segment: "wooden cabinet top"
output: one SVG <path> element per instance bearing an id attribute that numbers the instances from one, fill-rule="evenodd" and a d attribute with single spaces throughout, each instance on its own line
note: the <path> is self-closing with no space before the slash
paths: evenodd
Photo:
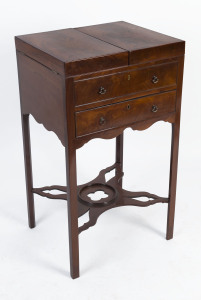
<path id="1" fill-rule="evenodd" d="M 17 50 L 22 52 L 26 55 L 44 65 L 50 69 L 64 76 L 70 76 L 104 70 L 130 65 L 179 56 L 184 54 L 185 42 L 181 40 L 125 22 L 116 22 L 91 26 L 59 30 L 18 36 L 15 38 Z"/>

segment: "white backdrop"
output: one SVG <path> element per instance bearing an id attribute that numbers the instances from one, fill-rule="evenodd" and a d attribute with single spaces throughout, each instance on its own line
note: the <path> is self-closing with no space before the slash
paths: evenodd
<path id="1" fill-rule="evenodd" d="M 200 95 L 201 45 L 201 4 L 200 0 L 139 1 L 127 0 L 89 1 L 37 0 L 30 2 L 23 0 L 14 1 L 9 0 L 0 2 L 0 57 L 1 61 L 0 84 L 0 142 L 0 182 L 1 186 L 0 209 L 0 299 L 40 300 L 67 299 L 98 300 L 129 299 L 180 300 L 201 300 L 201 197 L 201 161 L 200 156 L 201 148 L 200 127 L 201 103 Z M 16 35 L 103 23 L 122 20 L 186 40 L 186 53 L 184 77 L 177 198 L 174 240 L 165 241 L 167 206 L 160 204 L 147 208 L 123 207 L 108 211 L 100 217 L 95 227 L 80 234 L 80 279 L 71 280 L 69 273 L 67 214 L 65 202 L 35 197 L 37 227 L 31 231 L 27 225 L 25 185 L 18 86 L 14 39 Z M 170 147 L 170 124 L 159 122 L 143 132 L 133 131 L 129 129 L 125 131 L 124 171 L 124 187 L 131 190 L 146 190 L 162 196 L 167 196 Z M 54 184 L 65 184 L 64 149 L 54 134 L 47 131 L 32 118 L 31 123 L 34 187 Z M 98 171 L 114 162 L 114 140 L 93 140 L 77 151 L 78 171 L 78 183 L 84 183 L 96 176 Z"/>

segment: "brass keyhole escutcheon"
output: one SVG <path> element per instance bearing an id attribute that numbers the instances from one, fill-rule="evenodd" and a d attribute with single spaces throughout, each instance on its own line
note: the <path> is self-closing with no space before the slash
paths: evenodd
<path id="1" fill-rule="evenodd" d="M 128 111 L 130 108 L 130 104 L 128 104 L 127 107 Z"/>
<path id="2" fill-rule="evenodd" d="M 128 75 L 128 80 L 132 79 L 131 78 L 131 75 Z"/>

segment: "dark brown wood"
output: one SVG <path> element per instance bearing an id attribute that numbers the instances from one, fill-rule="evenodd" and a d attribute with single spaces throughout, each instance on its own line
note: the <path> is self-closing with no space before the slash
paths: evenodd
<path id="1" fill-rule="evenodd" d="M 23 143 L 24 153 L 25 175 L 26 187 L 27 201 L 28 219 L 28 223 L 30 228 L 34 228 L 36 226 L 35 217 L 35 212 L 34 197 L 32 189 L 33 187 L 32 164 L 31 153 L 30 130 L 29 123 L 29 113 L 27 113 L 22 109 L 24 109 L 23 96 L 23 66 L 21 69 L 20 62 L 20 58 L 17 54 L 18 74 L 19 83 L 20 99 L 21 113 L 22 129 Z"/>
<path id="2" fill-rule="evenodd" d="M 176 122 L 175 121 L 175 112 L 171 113 L 165 114 L 163 116 L 157 117 L 143 121 L 136 122 L 130 125 L 131 126 L 125 125 L 120 127 L 94 133 L 80 137 L 77 138 L 75 142 L 76 148 L 77 150 L 81 147 L 86 143 L 92 139 L 96 138 L 109 139 L 115 138 L 122 133 L 125 129 L 129 127 L 133 129 L 134 130 L 144 130 L 148 128 L 158 121 L 162 121 L 172 123 Z"/>
<path id="3" fill-rule="evenodd" d="M 16 46 L 18 50 L 23 52 L 27 55 L 45 65 L 49 68 L 63 75 L 73 75 L 96 71 L 98 68 L 103 70 L 128 65 L 128 55 L 127 51 L 114 46 L 73 29 L 64 29 L 60 30 L 26 35 L 16 37 Z"/>
<path id="4" fill-rule="evenodd" d="M 137 69 L 115 74 L 98 77 L 86 80 L 87 79 L 80 80 L 75 82 L 75 96 L 76 106 L 81 106 L 87 104 L 91 102 L 99 102 L 100 100 L 99 106 L 103 106 L 102 105 L 101 101 L 107 99 L 116 98 L 116 95 L 121 96 L 128 95 L 132 98 L 132 94 L 141 92 L 146 90 L 145 94 L 149 94 L 152 89 L 154 93 L 154 90 L 163 88 L 176 89 L 177 71 L 177 63 L 165 64 L 157 66 L 156 65 L 148 68 Z M 154 83 L 153 80 L 154 76 L 157 76 L 158 82 Z M 104 91 L 101 95 L 100 89 L 103 87 Z"/>
<path id="5" fill-rule="evenodd" d="M 79 233 L 94 225 L 101 214 L 108 209 L 125 205 L 145 207 L 157 203 L 168 203 L 167 239 L 172 238 L 173 234 L 178 156 L 180 118 L 184 52 L 185 42 L 177 39 L 124 22 L 115 22 L 101 25 L 39 33 L 16 37 L 16 46 L 18 62 L 23 134 L 29 223 L 31 228 L 35 226 L 34 205 L 33 193 L 52 199 L 60 199 L 67 200 L 68 210 L 69 243 L 70 263 L 70 273 L 72 278 L 79 278 Z M 169 193 L 167 199 L 147 192 L 135 192 L 127 191 L 122 188 L 123 168 L 123 131 L 130 126 L 134 130 L 144 130 L 159 120 L 171 123 L 172 127 L 172 142 Z M 53 131 L 58 137 L 65 148 L 66 156 L 66 167 L 67 187 L 57 185 L 35 188 L 32 181 L 30 138 L 29 132 L 29 113 L 47 129 Z M 95 179 L 86 184 L 77 186 L 76 163 L 76 150 L 94 138 L 101 138 L 105 139 L 116 138 L 116 156 L 114 165 L 101 171 Z M 89 195 L 99 190 L 105 192 L 108 196 L 97 201 L 92 200 Z M 78 228 L 78 217 L 89 211 L 89 221 Z M 107 181 L 105 175 L 115 169 L 115 176 Z M 51 194 L 52 189 L 60 191 L 57 195 Z M 147 197 L 147 201 L 142 201 L 141 197 Z"/>
<path id="6" fill-rule="evenodd" d="M 132 71 L 140 69 L 148 68 L 152 66 L 158 66 L 164 64 L 170 64 L 175 62 L 178 63 L 178 57 L 174 57 L 172 58 L 165 58 L 152 61 L 148 62 L 144 62 L 137 64 L 133 65 L 129 65 L 121 67 L 110 69 L 102 70 L 98 70 L 94 72 L 90 73 L 79 74 L 74 76 L 73 75 L 74 81 L 76 81 L 84 79 L 88 79 L 96 77 L 102 77 L 100 76 L 110 75 L 118 73 L 129 72 L 127 71 Z"/>
<path id="7" fill-rule="evenodd" d="M 64 112 L 63 98 L 62 77 L 43 66 L 39 63 L 18 52 L 17 51 L 18 62 L 18 66 L 20 77 L 19 79 L 20 83 L 20 87 L 21 109 L 23 114 L 31 114 L 35 119 L 38 123 L 42 124 L 46 129 L 55 133 L 60 140 L 63 145 L 65 145 L 64 122 L 64 117 L 63 110 Z"/>
<path id="8" fill-rule="evenodd" d="M 173 238 L 174 219 L 175 211 L 176 192 L 177 176 L 178 158 L 179 144 L 180 122 L 181 107 L 182 89 L 183 76 L 184 58 L 180 58 L 178 72 L 178 82 L 177 95 L 176 112 L 175 123 L 172 124 L 172 136 L 171 157 L 170 172 L 169 193 L 169 197 L 170 201 L 168 206 L 168 210 L 167 231 L 166 236 L 167 240 Z"/>
<path id="9" fill-rule="evenodd" d="M 121 206 L 133 206 L 146 207 L 158 203 L 169 203 L 169 198 L 160 197 L 154 194 L 142 191 L 138 192 L 132 192 L 122 189 L 121 182 L 123 175 L 120 164 L 117 163 L 101 171 L 94 181 L 91 182 L 91 185 L 93 182 L 97 184 L 107 185 L 111 187 L 117 191 L 117 197 L 114 203 L 108 205 L 104 205 L 100 207 L 90 207 L 89 212 L 89 221 L 82 225 L 79 229 L 79 233 L 95 225 L 99 216 L 104 212 L 110 209 Z M 105 175 L 115 168 L 115 176 L 106 182 Z M 147 197 L 147 202 L 139 199 L 143 197 Z"/>
<path id="10" fill-rule="evenodd" d="M 185 42 L 181 40 L 165 35 L 160 33 L 137 26 L 126 22 L 120 21 L 121 22 L 116 22 L 84 27 L 78 28 L 79 31 L 86 33 L 101 40 L 129 51 L 129 64 L 134 64 L 142 62 L 157 60 L 164 58 L 170 57 L 174 57 L 178 56 L 183 55 L 185 46 Z"/>
<path id="11" fill-rule="evenodd" d="M 113 75 L 118 73 L 122 73 L 130 71 L 152 67 L 157 66 L 164 64 L 178 63 L 178 59 L 176 56 L 175 58 L 171 58 L 160 60 L 143 63 L 140 64 L 123 67 L 102 71 L 84 74 L 75 76 L 74 78 L 74 82 L 79 81 L 86 79 L 86 80 L 95 78 L 102 77 L 109 75 Z M 126 94 L 119 96 L 117 93 L 114 98 L 102 99 L 101 101 L 97 101 L 86 104 L 79 106 L 75 106 L 75 111 L 85 110 L 110 104 L 119 102 L 133 98 L 136 98 L 154 94 L 167 91 L 172 90 L 173 86 L 165 86 L 163 87 L 156 87 L 152 89 L 147 92 L 147 90 L 142 91 L 131 94 Z"/>
<path id="12" fill-rule="evenodd" d="M 133 206 L 146 207 L 158 203 L 169 203 L 169 198 L 161 197 L 157 196 L 157 195 L 142 191 L 137 192 L 133 192 L 122 189 L 122 178 L 123 176 L 122 167 L 119 163 L 115 163 L 115 164 L 100 171 L 99 175 L 94 179 L 88 183 L 81 185 L 77 187 L 78 203 L 78 215 L 79 217 L 89 211 L 89 221 L 78 228 L 79 232 L 80 233 L 92 226 L 94 226 L 99 216 L 105 211 L 111 209 L 115 207 L 124 206 Z M 46 197 L 52 199 L 60 199 L 67 200 L 67 196 L 66 192 L 67 188 L 64 186 L 59 186 L 47 186 L 40 188 L 34 189 L 34 193 L 41 195 L 42 197 Z M 99 201 L 93 201 L 88 197 L 88 193 L 93 193 L 98 189 L 103 191 L 108 194 L 107 198 L 100 199 Z M 62 193 L 57 195 L 48 193 L 44 193 L 44 190 L 56 190 L 65 192 L 65 197 Z M 106 174 L 113 170 L 115 170 L 115 174 L 110 180 L 106 181 Z M 147 197 L 146 201 L 139 200 L 143 197 Z M 115 197 L 113 200 L 113 191 L 115 191 Z"/>
<path id="13" fill-rule="evenodd" d="M 66 145 L 65 149 L 66 155 L 66 171 L 67 183 L 68 205 L 68 217 L 69 239 L 70 263 L 70 272 L 73 279 L 79 277 L 79 255 L 78 224 L 78 214 L 77 191 L 77 187 L 76 164 L 76 149 L 74 144 L 75 138 L 75 127 L 71 125 L 75 123 L 74 114 L 72 114 L 73 106 L 73 95 L 72 90 L 73 79 L 67 79 L 65 84 L 66 90 L 66 96 L 64 102 L 65 108 L 64 112 L 66 117 Z"/>
<path id="14" fill-rule="evenodd" d="M 29 115 L 22 115 L 22 126 L 23 138 L 24 152 L 25 172 L 26 184 L 27 200 L 28 218 L 29 226 L 30 228 L 34 228 L 36 224 L 35 223 L 35 215 L 34 198 L 32 190 L 33 186 L 32 170 L 31 153 L 30 137 L 29 120 Z"/>
<path id="15" fill-rule="evenodd" d="M 123 169 L 123 143 L 124 135 L 123 133 L 121 134 L 120 135 L 116 137 L 116 164 L 120 164 L 119 165 L 122 173 Z M 122 186 L 122 179 L 121 177 L 119 184 Z M 115 168 L 116 174 L 117 176 L 117 171 Z"/>
<path id="16" fill-rule="evenodd" d="M 172 91 L 170 92 L 162 93 L 147 97 L 126 101 L 121 102 L 117 104 L 108 105 L 103 107 L 76 113 L 76 133 L 77 137 L 89 134 L 94 132 L 103 131 L 111 128 L 118 127 L 153 118 L 164 115 L 166 113 L 170 113 L 175 111 L 176 91 Z M 153 112 L 153 106 L 156 106 L 158 110 L 155 112 Z"/>
<path id="17" fill-rule="evenodd" d="M 46 197 L 52 199 L 60 199 L 67 201 L 67 190 L 66 186 L 53 185 L 51 186 L 46 186 L 39 188 L 34 188 L 32 189 L 33 193 L 37 194 L 43 197 Z M 63 192 L 59 194 L 55 194 L 57 195 L 49 193 L 46 191 L 50 191 L 52 190 L 57 190 Z"/>

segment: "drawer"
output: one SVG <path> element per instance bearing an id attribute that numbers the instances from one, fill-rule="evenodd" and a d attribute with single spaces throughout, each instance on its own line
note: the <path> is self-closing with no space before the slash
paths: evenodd
<path id="1" fill-rule="evenodd" d="M 141 121 L 161 116 L 175 111 L 176 95 L 176 91 L 172 91 L 149 96 L 122 102 L 115 104 L 108 105 L 94 109 L 78 112 L 75 113 L 76 119 L 76 135 L 77 137 L 100 131 L 123 126 L 131 124 L 135 122 Z"/>
<path id="2" fill-rule="evenodd" d="M 117 73 L 110 75 L 75 81 L 75 102 L 76 106 L 78 106 L 103 100 L 108 99 L 139 92 L 148 91 L 155 89 L 169 87 L 173 87 L 170 89 L 176 89 L 177 73 L 177 62 L 173 63 L 165 64 L 138 69 Z"/>

